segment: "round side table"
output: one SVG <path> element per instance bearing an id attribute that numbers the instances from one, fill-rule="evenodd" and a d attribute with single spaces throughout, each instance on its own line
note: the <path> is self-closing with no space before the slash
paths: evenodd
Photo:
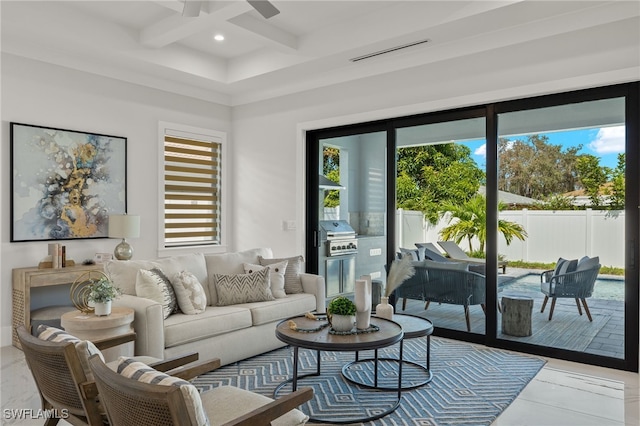
<path id="1" fill-rule="evenodd" d="M 85 314 L 80 311 L 76 310 L 63 314 L 61 318 L 61 325 L 68 333 L 81 339 L 91 341 L 100 339 L 116 337 L 129 332 L 134 331 L 132 325 L 134 318 L 134 312 L 132 308 L 113 307 L 111 315 L 105 316 L 97 316 L 92 313 Z M 115 347 L 103 350 L 102 352 L 107 362 L 115 360 L 120 356 L 133 356 L 134 352 L 134 343 L 130 342 Z"/>

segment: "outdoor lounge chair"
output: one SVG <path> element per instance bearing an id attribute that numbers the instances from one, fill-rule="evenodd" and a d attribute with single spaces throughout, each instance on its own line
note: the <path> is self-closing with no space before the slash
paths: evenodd
<path id="1" fill-rule="evenodd" d="M 440 250 L 432 243 L 414 243 L 420 252 L 422 252 L 422 260 L 430 260 L 438 262 L 456 262 L 456 259 L 448 258 L 441 254 Z M 485 275 L 485 267 L 484 263 L 476 263 L 466 262 L 469 263 L 469 270 L 480 274 Z"/>
<path id="2" fill-rule="evenodd" d="M 485 259 L 469 257 L 454 241 L 438 241 L 438 245 L 440 245 L 444 251 L 448 254 L 450 258 L 458 261 L 462 261 L 470 263 L 481 264 L 487 264 Z M 507 261 L 498 261 L 498 267 L 502 269 L 502 274 L 506 273 Z"/>
<path id="3" fill-rule="evenodd" d="M 564 272 L 566 267 L 570 268 L 572 261 L 561 259 L 559 260 L 555 270 L 549 270 L 541 273 L 541 291 L 545 296 L 540 313 L 544 312 L 548 299 L 552 298 L 549 316 L 550 321 L 552 318 L 557 298 L 574 298 L 580 315 L 582 315 L 581 302 L 583 306 L 589 321 L 593 321 L 585 298 L 591 297 L 600 268 L 599 257 L 589 258 L 585 256 L 576 263 L 575 270 L 568 272 Z"/>

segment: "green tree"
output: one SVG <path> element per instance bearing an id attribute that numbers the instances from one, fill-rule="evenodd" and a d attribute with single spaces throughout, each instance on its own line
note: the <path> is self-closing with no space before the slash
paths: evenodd
<path id="1" fill-rule="evenodd" d="M 558 194 L 553 194 L 552 196 L 546 197 L 544 201 L 536 201 L 533 205 L 534 209 L 541 210 L 576 210 L 576 206 L 572 203 L 575 197 L 571 197 Z"/>
<path id="2" fill-rule="evenodd" d="M 454 143 L 447 143 L 404 148 L 399 148 L 397 154 L 397 195 L 396 202 L 398 208 L 422 211 L 429 222 L 434 223 L 438 220 L 438 214 L 440 207 L 443 203 L 463 203 L 476 194 L 480 185 L 485 181 L 485 175 L 478 167 L 471 156 L 471 150 L 465 145 Z"/>
<path id="3" fill-rule="evenodd" d="M 616 167 L 611 174 L 611 197 L 609 205 L 611 209 L 622 210 L 625 208 L 625 181 L 626 161 L 626 157 L 624 153 L 620 153 L 617 157 L 618 162 Z"/>
<path id="4" fill-rule="evenodd" d="M 609 170 L 605 167 L 600 166 L 599 162 L 599 158 L 589 154 L 584 154 L 579 157 L 576 162 L 576 168 L 578 172 L 579 179 L 586 193 L 589 197 L 591 202 L 591 206 L 595 208 L 601 208 L 604 204 L 601 190 L 608 179 Z"/>
<path id="5" fill-rule="evenodd" d="M 444 228 L 440 231 L 440 236 L 445 240 L 453 240 L 458 244 L 465 239 L 468 241 L 469 251 L 473 253 L 472 241 L 473 237 L 477 237 L 480 244 L 479 251 L 484 252 L 487 234 L 486 223 L 486 200 L 484 196 L 477 194 L 463 204 L 453 204 L 449 203 L 443 206 L 439 213 L 441 217 L 449 212 L 449 225 Z M 521 225 L 514 222 L 498 219 L 498 230 L 504 237 L 508 246 L 516 238 L 523 240 L 527 237 L 527 233 Z M 506 206 L 503 202 L 498 204 L 498 211 L 504 210 Z"/>
<path id="6" fill-rule="evenodd" d="M 528 136 L 524 139 L 510 140 L 501 138 L 498 143 L 499 164 L 498 179 L 498 186 L 500 190 L 540 200 L 554 194 L 568 192 L 574 190 L 577 179 L 575 164 L 577 153 L 582 146 L 570 147 L 563 151 L 562 145 L 553 145 L 548 142 L 548 137 L 535 134 Z"/>
<path id="7" fill-rule="evenodd" d="M 340 183 L 340 152 L 338 148 L 324 146 L 323 149 L 323 175 L 335 183 Z M 324 206 L 330 208 L 339 206 L 340 202 L 340 194 L 339 190 L 330 190 L 325 191 Z"/>

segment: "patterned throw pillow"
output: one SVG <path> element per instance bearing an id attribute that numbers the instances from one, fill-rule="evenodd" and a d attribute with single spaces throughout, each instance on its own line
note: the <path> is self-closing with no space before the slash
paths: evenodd
<path id="1" fill-rule="evenodd" d="M 286 294 L 304 293 L 300 276 L 302 272 L 302 265 L 304 261 L 303 256 L 300 255 L 288 258 L 272 259 L 267 259 L 260 256 L 258 257 L 260 265 L 265 266 L 281 262 L 286 260 L 288 263 L 285 272 L 285 290 Z"/>
<path id="2" fill-rule="evenodd" d="M 64 331 L 57 328 L 44 325 L 40 325 L 37 329 L 36 334 L 39 339 L 52 342 L 61 342 L 74 343 L 78 357 L 86 377 L 88 381 L 94 381 L 94 377 L 88 361 L 89 357 L 97 353 L 104 363 L 105 360 L 101 352 L 91 341 L 81 340 L 74 336 L 69 334 Z"/>
<path id="3" fill-rule="evenodd" d="M 266 266 L 244 263 L 243 265 L 245 273 L 251 274 L 269 267 L 270 286 L 272 294 L 276 298 L 286 298 L 287 295 L 284 289 L 285 285 L 285 273 L 288 261 L 283 261 Z"/>
<path id="4" fill-rule="evenodd" d="M 175 275 L 172 281 L 174 291 L 176 295 L 178 306 L 183 313 L 188 315 L 199 314 L 205 311 L 207 304 L 207 298 L 203 287 L 195 275 L 187 271 L 181 271 Z"/>
<path id="5" fill-rule="evenodd" d="M 121 375 L 144 383 L 168 386 L 175 386 L 179 388 L 184 398 L 191 422 L 191 424 L 202 426 L 209 425 L 209 420 L 203 408 L 201 399 L 197 389 L 194 385 L 185 380 L 167 375 L 152 368 L 141 362 L 137 362 L 130 358 L 120 357 L 118 361 L 117 372 Z"/>
<path id="6" fill-rule="evenodd" d="M 269 275 L 269 269 L 265 268 L 264 270 L 255 272 L 250 274 L 242 274 L 230 275 L 214 274 L 215 283 L 218 299 L 218 306 L 224 306 L 245 303 L 257 302 L 275 300 L 270 288 Z"/>
<path id="7" fill-rule="evenodd" d="M 137 274 L 135 287 L 137 296 L 153 300 L 161 304 L 163 308 L 163 316 L 165 320 L 168 316 L 177 311 L 177 299 L 173 288 L 170 281 L 162 271 L 158 268 L 154 268 L 149 270 L 140 269 Z"/>

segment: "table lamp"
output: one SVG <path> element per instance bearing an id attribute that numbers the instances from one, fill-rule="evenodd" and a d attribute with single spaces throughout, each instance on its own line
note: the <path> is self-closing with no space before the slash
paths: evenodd
<path id="1" fill-rule="evenodd" d="M 115 247 L 114 254 L 115 258 L 119 260 L 131 260 L 133 253 L 133 249 L 130 244 L 126 241 L 126 238 L 135 238 L 139 237 L 140 231 L 140 216 L 136 215 L 118 214 L 120 215 L 109 215 L 109 223 L 108 236 L 111 238 L 122 238 L 122 241 Z"/>

